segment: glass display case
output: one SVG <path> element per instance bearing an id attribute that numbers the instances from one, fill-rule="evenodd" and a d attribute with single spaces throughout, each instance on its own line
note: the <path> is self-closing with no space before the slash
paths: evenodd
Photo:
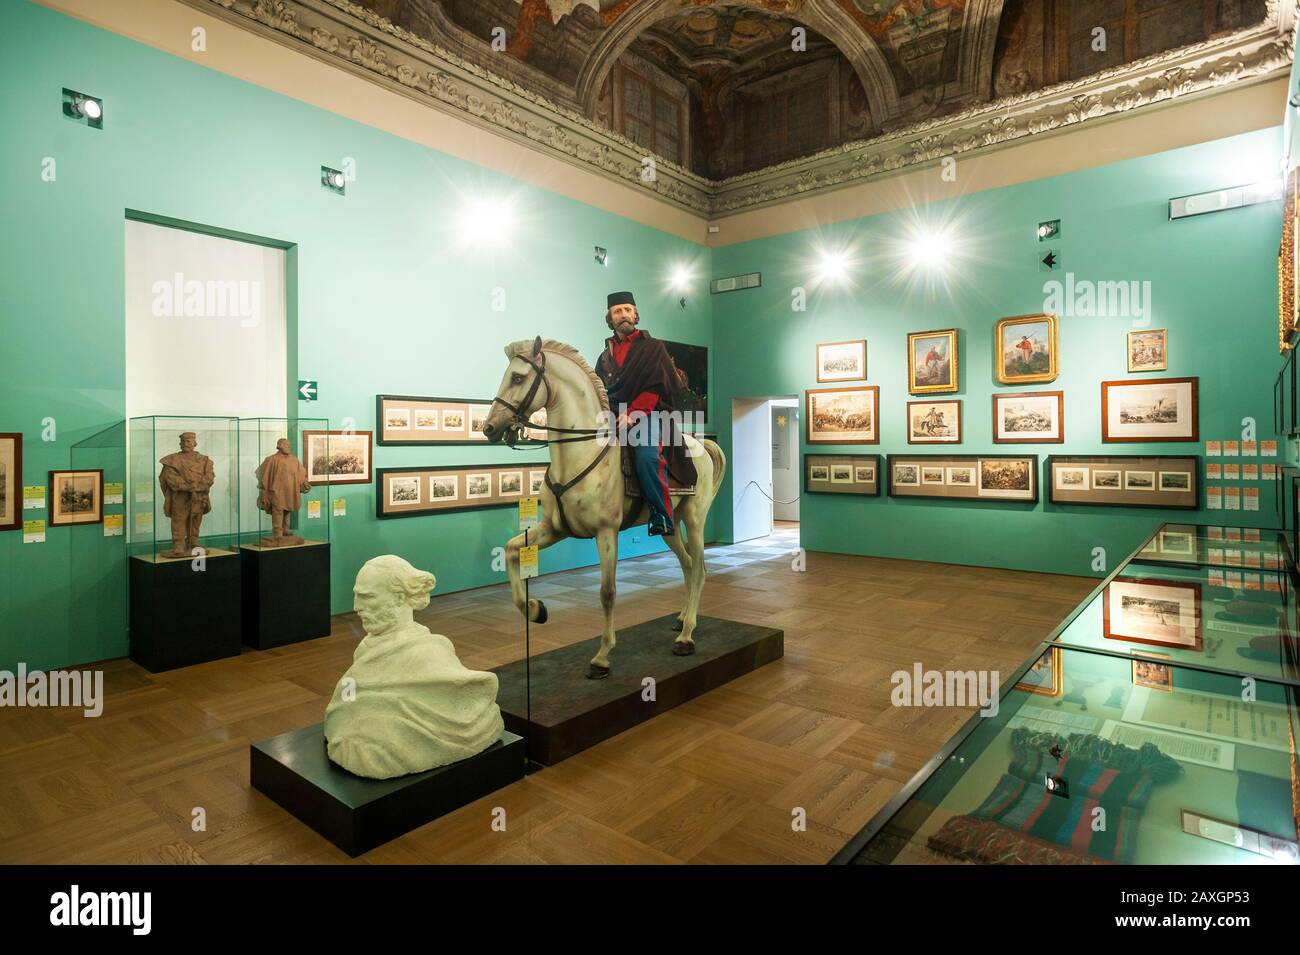
<path id="1" fill-rule="evenodd" d="M 330 536 L 330 485 L 326 482 L 309 483 L 304 458 L 304 433 L 329 431 L 329 421 L 323 418 L 246 418 L 239 420 L 239 526 L 241 546 L 261 550 L 280 547 L 313 546 L 328 543 Z"/>
<path id="2" fill-rule="evenodd" d="M 1224 528 L 1165 525 L 1103 582 L 1013 676 L 993 715 L 974 717 L 836 858 L 854 864 L 1107 864 L 1299 864 L 1296 741 L 1300 733 L 1300 670 L 1297 666 L 1293 569 L 1232 569 L 1188 560 L 1181 567 L 1147 561 L 1163 535 L 1191 535 L 1192 554 L 1205 556 Z M 1239 541 L 1269 553 L 1278 532 L 1259 531 L 1257 540 Z"/>
<path id="3" fill-rule="evenodd" d="M 1205 565 L 1233 568 L 1279 570 L 1288 567 L 1289 557 L 1282 532 L 1277 530 L 1213 525 L 1208 526 L 1172 523 L 1162 526 L 1135 554 L 1131 560 L 1142 563 L 1160 563 L 1174 566 Z"/>
<path id="4" fill-rule="evenodd" d="M 128 425 L 128 550 L 131 557 L 154 562 L 193 559 L 195 547 L 202 548 L 204 557 L 232 556 L 239 537 L 239 427 L 237 418 L 205 416 L 151 416 L 131 418 Z"/>

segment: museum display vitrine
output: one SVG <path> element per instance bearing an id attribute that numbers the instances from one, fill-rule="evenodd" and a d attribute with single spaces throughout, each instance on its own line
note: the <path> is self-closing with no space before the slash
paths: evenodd
<path id="1" fill-rule="evenodd" d="M 1300 730 L 1300 654 L 1296 639 L 1296 599 L 1289 569 L 1244 573 L 1192 562 L 1180 567 L 1144 563 L 1134 557 L 1119 566 L 1009 679 L 998 705 L 973 718 L 841 853 L 838 861 L 856 863 L 1249 864 L 1298 863 L 1295 740 Z M 1164 524 L 1136 553 L 1148 553 L 1161 538 L 1180 534 L 1194 556 L 1211 529 Z M 1249 543 L 1276 547 L 1276 532 Z"/>
<path id="2" fill-rule="evenodd" d="M 1132 559 L 1133 563 L 1157 563 L 1181 566 L 1202 564 L 1221 567 L 1229 571 L 1260 569 L 1277 571 L 1287 566 L 1287 550 L 1280 531 L 1272 529 L 1170 523 L 1162 526 L 1136 553 Z"/>

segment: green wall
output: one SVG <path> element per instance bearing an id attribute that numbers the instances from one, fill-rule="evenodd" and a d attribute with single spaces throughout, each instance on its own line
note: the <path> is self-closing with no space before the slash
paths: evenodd
<path id="1" fill-rule="evenodd" d="M 129 209 L 296 244 L 298 373 L 320 381 L 321 401 L 301 404 L 301 413 L 372 429 L 376 393 L 491 397 L 505 368 L 504 344 L 538 334 L 570 341 L 594 360 L 604 336 L 604 294 L 614 288 L 634 289 L 650 330 L 661 337 L 711 346 L 708 299 L 701 291 L 681 310 L 664 283 L 672 264 L 695 261 L 701 287 L 708 272 L 707 249 L 193 64 L 40 7 L 7 3 L 0 15 L 0 83 L 7 103 L 0 131 L 0 204 L 5 222 L 0 269 L 4 369 L 0 376 L 0 431 L 24 432 L 24 483 L 46 485 L 49 468 L 122 466 L 120 432 L 95 439 L 124 419 L 124 214 Z M 0 533 L 0 668 L 58 666 L 121 656 L 127 653 L 125 545 L 96 527 L 49 529 L 46 543 L 24 545 L 19 532 Z M 336 489 L 347 501 L 347 516 L 333 521 L 332 610 L 350 610 L 352 581 L 363 561 L 394 552 L 435 573 L 442 593 L 505 580 L 492 566 L 492 549 L 506 542 L 518 520 L 510 508 L 379 522 L 370 485 Z M 512 239 L 499 250 L 463 248 L 456 223 L 466 197 L 510 195 L 519 221 Z M 375 466 L 505 462 L 539 457 L 497 448 L 376 448 Z M 66 87 L 105 99 L 104 129 L 90 130 L 61 115 L 61 90 Z M 593 544 L 569 540 L 542 554 L 543 573 L 595 562 Z M 320 188 L 319 167 L 339 163 L 355 158 L 357 174 L 343 199 Z M 641 531 L 623 534 L 623 555 L 663 548 Z M 608 269 L 593 262 L 594 244 L 611 250 Z M 506 311 L 492 311 L 492 289 L 505 288 Z M 44 157 L 55 160 L 55 181 L 42 181 Z M 46 418 L 54 421 L 53 440 L 41 440 Z"/>
<path id="2" fill-rule="evenodd" d="M 1243 417 L 1254 417 L 1261 438 L 1273 437 L 1272 386 L 1277 366 L 1275 273 L 1280 214 L 1279 202 L 1170 222 L 1166 210 L 1170 198 L 1256 180 L 1278 168 L 1280 128 L 1009 187 L 967 194 L 960 199 L 714 250 L 714 276 L 761 270 L 763 287 L 715 296 L 712 315 L 718 362 L 716 424 L 726 439 L 732 398 L 802 392 L 815 384 L 815 343 L 866 338 L 869 382 L 880 387 L 881 443 L 874 446 L 802 447 L 806 451 L 902 453 L 944 450 L 906 444 L 906 333 L 951 327 L 959 328 L 959 393 L 962 402 L 963 440 L 953 453 L 1017 452 L 1076 454 L 1119 453 L 1203 453 L 1203 446 L 1189 443 L 1102 444 L 1100 430 L 1100 381 L 1132 377 L 1126 371 L 1127 318 L 1062 316 L 1060 323 L 1060 373 L 1054 384 L 998 386 L 993 371 L 993 325 L 1000 317 L 1043 311 L 1045 280 L 1150 281 L 1152 326 L 1169 329 L 1169 377 L 1199 376 L 1201 440 L 1240 438 Z M 961 503 L 813 494 L 801 500 L 801 544 L 812 550 L 1095 575 L 1093 548 L 1104 547 L 1110 569 L 1163 520 L 1227 521 L 1253 527 L 1274 525 L 1274 483 L 1237 482 L 1261 488 L 1259 513 L 1066 506 L 1002 503 Z M 1065 394 L 1065 445 L 995 445 L 992 441 L 992 393 L 1062 389 Z M 937 281 L 911 281 L 899 273 L 899 247 L 916 223 L 947 223 L 960 252 Z M 853 287 L 813 289 L 811 268 L 817 246 L 854 248 L 860 261 Z M 1038 222 L 1061 218 L 1062 236 L 1049 244 L 1037 241 Z M 1061 270 L 1042 272 L 1038 258 L 1049 248 L 1060 249 Z M 792 288 L 808 288 L 807 311 L 792 311 Z M 730 536 L 729 515 L 720 515 L 719 534 Z"/>

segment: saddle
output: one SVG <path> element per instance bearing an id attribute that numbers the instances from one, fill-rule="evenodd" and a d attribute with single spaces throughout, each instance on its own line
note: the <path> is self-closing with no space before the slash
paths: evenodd
<path id="1" fill-rule="evenodd" d="M 688 496 L 696 493 L 697 472 L 684 444 L 677 444 L 664 448 L 663 452 L 667 468 L 669 491 L 672 496 Z M 644 498 L 635 470 L 633 448 L 624 445 L 621 450 L 621 466 L 624 478 L 625 496 L 631 498 Z"/>

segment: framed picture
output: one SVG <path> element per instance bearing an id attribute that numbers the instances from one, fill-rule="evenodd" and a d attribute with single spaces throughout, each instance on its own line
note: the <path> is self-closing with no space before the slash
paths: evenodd
<path id="1" fill-rule="evenodd" d="M 1037 480 L 1038 456 L 1033 454 L 1015 455 L 933 454 L 889 454 L 886 471 L 890 477 L 888 492 L 892 497 L 918 497 L 941 498 L 965 501 L 1038 502 Z"/>
<path id="2" fill-rule="evenodd" d="M 1063 392 L 1058 391 L 1048 392 L 1000 393 L 992 395 L 993 409 L 993 442 L 998 443 L 1063 443 Z"/>
<path id="3" fill-rule="evenodd" d="M 1145 687 L 1171 693 L 1173 689 L 1172 668 L 1169 664 L 1153 661 L 1151 657 L 1169 659 L 1169 655 L 1133 650 L 1132 681 L 1134 686 Z"/>
<path id="4" fill-rule="evenodd" d="M 529 470 L 529 489 L 528 496 L 533 497 L 539 497 L 545 484 L 546 469 Z"/>
<path id="5" fill-rule="evenodd" d="M 50 527 L 84 524 L 97 524 L 103 522 L 103 469 L 91 470 L 53 470 L 49 472 L 49 502 L 48 519 Z"/>
<path id="6" fill-rule="evenodd" d="M 844 388 L 810 389 L 805 392 L 806 443 L 811 444 L 879 444 L 878 415 L 878 386 L 857 386 Z"/>
<path id="7" fill-rule="evenodd" d="M 830 479 L 831 483 L 842 484 L 850 484 L 854 482 L 854 477 L 852 465 L 847 464 L 832 464 L 830 468 Z"/>
<path id="8" fill-rule="evenodd" d="M 805 454 L 804 459 L 804 491 L 812 493 L 828 493 L 876 496 L 880 493 L 878 478 L 880 459 L 877 455 L 829 454 Z"/>
<path id="9" fill-rule="evenodd" d="M 1060 696 L 1063 691 L 1063 654 L 1060 648 L 1052 647 L 1043 653 L 1015 685 L 1014 689 L 1020 690 L 1033 694 L 1053 697 Z"/>
<path id="10" fill-rule="evenodd" d="M 1128 369 L 1130 373 L 1141 372 L 1166 371 L 1168 366 L 1167 351 L 1167 329 L 1151 329 L 1139 331 L 1131 331 L 1127 333 L 1127 341 Z"/>
<path id="11" fill-rule="evenodd" d="M 830 482 L 830 477 L 829 466 L 825 465 L 810 465 L 809 477 L 810 481 L 819 482 Z"/>
<path id="12" fill-rule="evenodd" d="M 515 506 L 522 493 L 524 476 L 545 474 L 545 462 L 531 462 L 526 464 L 484 465 L 443 465 L 376 469 L 376 516 L 381 519 L 426 516 L 438 513 Z"/>
<path id="13" fill-rule="evenodd" d="M 708 370 L 708 350 L 706 346 L 675 342 L 661 339 L 677 372 L 677 387 L 672 391 L 673 408 L 684 416 L 698 414 L 700 423 L 708 421 L 708 401 L 709 393 Z M 695 419 L 685 418 L 690 421 Z"/>
<path id="14" fill-rule="evenodd" d="M 892 485 L 898 487 L 920 487 L 920 473 L 921 465 L 916 463 L 899 463 L 893 465 L 892 474 Z"/>
<path id="15" fill-rule="evenodd" d="M 927 466 L 923 465 L 921 468 L 921 485 L 945 485 L 945 470 L 944 466 Z"/>
<path id="16" fill-rule="evenodd" d="M 816 345 L 817 367 L 817 375 L 816 379 L 819 383 L 830 382 L 866 380 L 867 376 L 866 351 L 866 340 L 825 343 Z"/>
<path id="17" fill-rule="evenodd" d="M 1277 263 L 1279 314 L 1279 353 L 1285 353 L 1296 332 L 1297 303 L 1296 299 L 1297 271 L 1300 267 L 1297 254 L 1297 231 L 1300 227 L 1297 217 L 1297 193 L 1300 188 L 1296 169 L 1292 169 L 1288 175 L 1283 197 L 1282 226 Z"/>
<path id="18" fill-rule="evenodd" d="M 388 484 L 389 506 L 398 506 L 406 504 L 421 504 L 423 500 L 422 491 L 422 481 L 419 475 L 411 475 L 407 476 L 395 476 Z"/>
<path id="19" fill-rule="evenodd" d="M 854 471 L 854 483 L 874 483 L 875 479 L 875 466 L 855 466 Z"/>
<path id="20" fill-rule="evenodd" d="M 1159 471 L 1158 476 L 1158 487 L 1160 492 L 1177 492 L 1191 490 L 1192 476 L 1190 472 L 1182 471 Z"/>
<path id="21" fill-rule="evenodd" d="M 1108 639 L 1199 651 L 1204 643 L 1201 622 L 1201 590 L 1199 584 L 1137 578 L 1117 578 L 1107 586 L 1103 599 L 1104 638 Z"/>
<path id="22" fill-rule="evenodd" d="M 962 465 L 960 466 L 947 466 L 946 471 L 946 484 L 950 486 L 971 487 L 975 486 L 975 470 L 973 466 Z"/>
<path id="23" fill-rule="evenodd" d="M 482 500 L 492 497 L 492 472 L 477 472 L 466 475 L 466 500 Z"/>
<path id="24" fill-rule="evenodd" d="M 978 463 L 977 474 L 977 489 L 980 497 L 1003 498 L 1025 500 L 1037 500 L 1034 478 L 1034 458 L 981 458 Z"/>
<path id="25" fill-rule="evenodd" d="M 459 497 L 460 476 L 456 474 L 449 474 L 445 475 L 432 475 L 429 479 L 429 503 L 444 503 L 457 501 Z"/>
<path id="26" fill-rule="evenodd" d="M 1050 500 L 1056 504 L 1071 504 L 1195 509 L 1199 507 L 1199 457 L 1195 455 L 1053 455 L 1048 457 L 1048 473 L 1051 487 Z"/>
<path id="27" fill-rule="evenodd" d="M 308 481 L 313 484 L 368 484 L 372 478 L 372 431 L 303 431 L 304 447 L 303 458 L 308 474 Z"/>
<path id="28" fill-rule="evenodd" d="M 907 401 L 907 441 L 912 444 L 955 444 L 961 442 L 961 401 L 956 398 L 936 401 Z"/>
<path id="29" fill-rule="evenodd" d="M 1124 475 L 1124 490 L 1155 491 L 1155 472 L 1146 470 L 1125 470 Z"/>
<path id="30" fill-rule="evenodd" d="M 1102 381 L 1102 442 L 1195 442 L 1199 440 L 1198 408 L 1198 377 Z"/>
<path id="31" fill-rule="evenodd" d="M 1056 490 L 1075 491 L 1089 491 L 1090 475 L 1088 467 L 1070 467 L 1064 466 L 1054 469 L 1054 486 Z"/>
<path id="32" fill-rule="evenodd" d="M 958 364 L 957 329 L 948 329 L 907 334 L 909 364 L 909 392 L 915 394 L 956 392 L 958 388 Z"/>
<path id="33" fill-rule="evenodd" d="M 21 530 L 22 523 L 22 433 L 0 433 L 0 531 Z"/>
<path id="34" fill-rule="evenodd" d="M 1056 316 L 1048 313 L 1035 314 L 1002 318 L 995 325 L 995 367 L 997 381 L 1002 384 L 1018 384 L 1054 381 L 1058 374 L 1058 322 Z"/>
<path id="35" fill-rule="evenodd" d="M 419 446 L 485 444 L 482 427 L 491 408 L 490 400 L 402 395 L 376 395 L 376 418 L 379 445 L 414 445 Z"/>
<path id="36" fill-rule="evenodd" d="M 1093 488 L 1100 490 L 1107 489 L 1119 490 L 1121 486 L 1121 470 L 1104 468 L 1102 469 L 1093 469 L 1091 476 Z"/>

